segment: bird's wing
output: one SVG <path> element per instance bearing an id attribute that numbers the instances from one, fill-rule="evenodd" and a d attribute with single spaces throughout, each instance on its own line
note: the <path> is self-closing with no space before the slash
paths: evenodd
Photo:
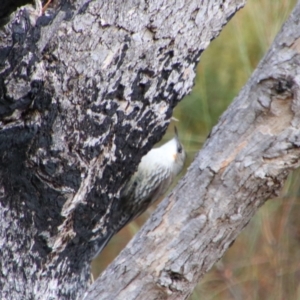
<path id="1" fill-rule="evenodd" d="M 120 210 L 121 212 L 119 221 L 122 226 L 119 230 L 133 220 L 139 216 L 152 204 L 161 196 L 164 194 L 170 185 L 173 179 L 170 170 L 165 168 L 161 168 L 160 166 L 156 166 L 150 176 L 148 171 L 148 173 L 139 174 L 138 178 L 133 177 L 131 182 L 129 184 L 130 187 L 123 194 L 120 199 Z"/>
<path id="2" fill-rule="evenodd" d="M 134 175 L 122 191 L 119 199 L 115 202 L 111 208 L 112 214 L 111 216 L 109 230 L 97 243 L 98 250 L 97 255 L 101 252 L 113 236 L 126 225 L 140 215 L 153 203 L 166 192 L 172 182 L 173 178 L 170 170 L 159 166 L 154 166 L 154 168 L 151 172 L 139 173 L 138 177 Z"/>

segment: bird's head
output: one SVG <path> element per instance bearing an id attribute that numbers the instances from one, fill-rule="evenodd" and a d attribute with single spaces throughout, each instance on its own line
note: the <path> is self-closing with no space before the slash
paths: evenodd
<path id="1" fill-rule="evenodd" d="M 184 165 L 186 158 L 187 155 L 179 139 L 178 132 L 176 127 L 174 127 L 175 131 L 175 136 L 173 140 L 175 141 L 176 145 L 176 151 L 173 157 L 174 157 L 174 161 L 176 165 L 176 174 L 180 173 Z"/>
<path id="2" fill-rule="evenodd" d="M 183 168 L 185 161 L 186 157 L 186 153 L 179 139 L 177 128 L 175 126 L 175 137 L 168 142 L 164 144 L 159 148 L 162 155 L 161 159 L 163 159 L 166 161 L 163 163 L 171 165 L 172 172 L 175 176 L 180 173 Z"/>

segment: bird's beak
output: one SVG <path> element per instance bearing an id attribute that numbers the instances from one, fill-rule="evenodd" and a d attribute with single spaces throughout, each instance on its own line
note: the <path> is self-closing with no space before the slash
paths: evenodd
<path id="1" fill-rule="evenodd" d="M 175 135 L 178 140 L 178 132 L 176 126 L 174 126 Z"/>

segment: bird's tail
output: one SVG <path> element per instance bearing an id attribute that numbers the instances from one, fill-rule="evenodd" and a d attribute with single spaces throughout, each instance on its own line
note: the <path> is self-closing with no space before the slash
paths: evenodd
<path id="1" fill-rule="evenodd" d="M 105 235 L 99 240 L 96 243 L 96 253 L 93 258 L 94 258 L 99 255 L 108 243 L 112 237 L 113 237 L 114 233 L 112 230 L 111 232 L 109 232 Z"/>

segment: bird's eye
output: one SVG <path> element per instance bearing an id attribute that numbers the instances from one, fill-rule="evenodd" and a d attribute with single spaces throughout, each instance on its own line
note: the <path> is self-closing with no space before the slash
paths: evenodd
<path id="1" fill-rule="evenodd" d="M 182 147 L 179 143 L 178 148 L 178 153 L 182 153 Z"/>

